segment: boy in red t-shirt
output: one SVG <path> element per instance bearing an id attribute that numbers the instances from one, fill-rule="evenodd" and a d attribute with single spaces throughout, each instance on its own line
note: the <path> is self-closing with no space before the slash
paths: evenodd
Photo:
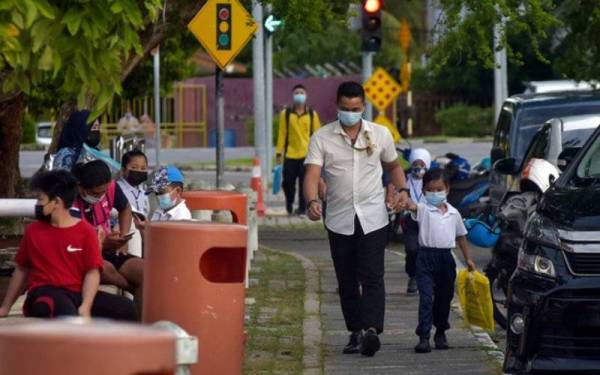
<path id="1" fill-rule="evenodd" d="M 92 226 L 84 221 L 72 217 L 69 210 L 77 193 L 77 183 L 72 175 L 64 170 L 39 173 L 33 179 L 32 188 L 38 192 L 38 202 L 35 208 L 37 221 L 27 227 L 15 260 L 17 264 L 9 285 L 8 290 L 0 309 L 0 317 L 7 316 L 13 304 L 27 283 L 28 294 L 24 305 L 24 316 L 47 318 L 66 315 L 99 316 L 122 320 L 136 320 L 135 306 L 127 298 L 98 291 L 103 261 L 100 252 L 98 234 Z"/>

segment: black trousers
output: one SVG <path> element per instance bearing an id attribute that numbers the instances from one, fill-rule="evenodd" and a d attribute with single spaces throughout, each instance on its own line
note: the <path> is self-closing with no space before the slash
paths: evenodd
<path id="1" fill-rule="evenodd" d="M 342 311 L 348 331 L 356 332 L 362 329 L 375 328 L 380 334 L 384 327 L 385 301 L 384 266 L 384 257 L 387 240 L 387 226 L 368 234 L 364 233 L 357 217 L 355 217 L 355 231 L 353 235 L 342 235 L 328 230 L 331 252 L 337 279 Z"/>
<path id="2" fill-rule="evenodd" d="M 416 277 L 416 266 L 417 258 L 419 247 L 419 243 L 418 239 L 419 229 L 418 223 L 409 216 L 407 219 L 407 226 L 405 236 L 405 252 L 406 256 L 405 263 L 405 271 L 411 279 Z"/>
<path id="3" fill-rule="evenodd" d="M 421 248 L 417 260 L 417 280 L 420 300 L 419 303 L 419 323 L 415 333 L 420 337 L 429 338 L 432 325 L 436 327 L 437 331 L 442 332 L 450 328 L 449 321 L 449 316 L 451 304 L 454 294 L 456 274 L 456 265 L 450 249 L 437 249 Z"/>
<path id="4" fill-rule="evenodd" d="M 296 185 L 299 184 L 298 190 L 299 194 L 299 203 L 298 208 L 299 212 L 304 213 L 306 212 L 306 204 L 303 193 L 303 183 L 305 170 L 304 163 L 304 159 L 291 159 L 287 158 L 284 160 L 283 171 L 283 182 L 282 184 L 286 200 L 286 209 L 289 214 L 293 212 L 293 207 L 296 195 Z"/>
<path id="5" fill-rule="evenodd" d="M 43 286 L 34 289 L 28 293 L 24 306 L 24 311 L 26 316 L 42 318 L 52 318 L 60 316 L 78 316 L 78 309 L 82 302 L 82 294 L 65 289 L 49 286 Z M 91 310 L 92 316 L 128 321 L 137 321 L 137 316 L 134 303 L 125 297 L 120 296 L 98 291 L 95 297 Z"/>

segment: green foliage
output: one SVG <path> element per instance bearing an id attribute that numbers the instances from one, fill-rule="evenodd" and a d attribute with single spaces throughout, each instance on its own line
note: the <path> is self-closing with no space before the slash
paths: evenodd
<path id="1" fill-rule="evenodd" d="M 459 104 L 436 112 L 435 117 L 435 121 L 442 125 L 443 134 L 448 136 L 471 137 L 481 137 L 490 135 L 492 131 L 493 117 L 494 113 L 491 107 L 484 108 L 475 106 L 471 106 Z"/>
<path id="2" fill-rule="evenodd" d="M 22 135 L 21 144 L 31 144 L 36 142 L 36 121 L 29 113 L 25 112 L 22 128 Z"/>
<path id="3" fill-rule="evenodd" d="M 50 2 L 46 0 L 4 0 L 0 5 L 0 55 L 0 71 L 4 74 L 1 91 L 5 92 L 22 91 L 29 95 L 39 87 L 50 87 L 54 89 L 53 96 L 62 98 L 77 97 L 79 107 L 93 107 L 98 110 L 104 108 L 114 95 L 121 93 L 121 77 L 123 63 L 133 54 L 140 54 L 142 50 L 138 32 L 155 19 L 162 4 L 162 0 L 110 0 Z"/>

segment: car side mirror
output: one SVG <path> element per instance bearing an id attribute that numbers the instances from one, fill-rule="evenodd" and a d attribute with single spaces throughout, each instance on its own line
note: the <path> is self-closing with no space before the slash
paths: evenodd
<path id="1" fill-rule="evenodd" d="M 558 157 L 557 162 L 557 166 L 559 170 L 564 171 L 566 168 L 576 156 L 579 151 L 582 148 L 567 148 L 562 151 Z"/>
<path id="2" fill-rule="evenodd" d="M 506 158 L 498 160 L 493 167 L 494 171 L 495 171 L 501 174 L 508 175 L 514 175 L 518 173 L 517 167 L 517 163 L 515 158 Z"/>
<path id="3" fill-rule="evenodd" d="M 492 164 L 506 157 L 505 153 L 503 149 L 499 147 L 493 147 L 491 151 L 491 158 Z"/>

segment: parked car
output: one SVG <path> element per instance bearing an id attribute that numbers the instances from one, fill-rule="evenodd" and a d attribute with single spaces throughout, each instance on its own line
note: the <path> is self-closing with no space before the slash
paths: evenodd
<path id="1" fill-rule="evenodd" d="M 36 144 L 47 147 L 51 144 L 52 138 L 52 134 L 53 122 L 40 122 L 36 124 Z"/>
<path id="2" fill-rule="evenodd" d="M 526 373 L 532 371 L 548 371 L 600 373 L 600 285 L 600 129 L 597 129 L 559 178 L 544 195 L 525 227 L 524 238 L 519 251 L 517 268 L 510 280 L 508 291 L 508 318 L 507 343 L 504 370 L 511 373 Z"/>
<path id="3" fill-rule="evenodd" d="M 525 88 L 523 93 L 528 94 L 557 92 L 568 91 L 572 91 L 593 90 L 598 88 L 599 81 L 587 81 L 565 80 L 547 80 L 545 81 L 534 81 L 524 82 Z"/>
<path id="4" fill-rule="evenodd" d="M 492 164 L 503 158 L 514 158 L 516 166 L 521 166 L 524 158 L 532 139 L 545 122 L 552 118 L 561 118 L 569 116 L 581 115 L 600 114 L 600 91 L 592 91 L 588 92 L 566 92 L 551 94 L 523 94 L 510 97 L 504 103 L 497 124 L 491 154 Z M 514 182 L 514 174 L 499 175 L 492 169 L 490 191 L 490 201 L 493 207 L 499 207 L 509 188 Z"/>

